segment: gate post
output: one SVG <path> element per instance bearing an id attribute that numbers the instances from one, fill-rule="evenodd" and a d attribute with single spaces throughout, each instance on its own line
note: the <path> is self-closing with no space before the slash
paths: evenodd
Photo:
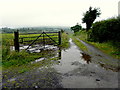
<path id="1" fill-rule="evenodd" d="M 57 47 L 59 48 L 58 52 L 59 54 L 58 53 L 58 58 L 61 59 L 61 47 Z"/>
<path id="2" fill-rule="evenodd" d="M 43 32 L 43 44 L 45 50 L 45 40 L 44 36 L 45 32 Z"/>
<path id="3" fill-rule="evenodd" d="M 19 53 L 19 35 L 18 30 L 14 32 L 14 41 L 15 51 L 18 51 Z"/>
<path id="4" fill-rule="evenodd" d="M 57 45 L 61 45 L 61 31 L 58 32 L 59 44 Z"/>

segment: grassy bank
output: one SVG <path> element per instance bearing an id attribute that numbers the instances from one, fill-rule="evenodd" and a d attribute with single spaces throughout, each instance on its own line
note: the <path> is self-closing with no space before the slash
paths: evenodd
<path id="1" fill-rule="evenodd" d="M 118 45 L 115 46 L 114 44 L 116 44 L 114 43 L 119 44 L 118 42 L 112 42 L 110 41 L 101 43 L 97 42 L 92 42 L 87 40 L 87 33 L 84 31 L 79 31 L 81 32 L 77 32 L 74 37 L 76 37 L 88 43 L 93 45 L 105 53 L 115 58 L 120 59 L 120 51 L 119 47 L 115 47 Z M 79 45 L 80 49 L 81 48 L 84 46 Z"/>
<path id="2" fill-rule="evenodd" d="M 80 42 L 80 41 L 76 39 L 78 37 L 74 36 L 71 36 L 71 37 L 74 42 L 82 51 L 87 52 L 88 51 L 86 46 Z"/>
<path id="3" fill-rule="evenodd" d="M 50 53 L 51 52 L 36 53 L 28 53 L 25 51 L 24 50 L 20 52 L 10 51 L 10 46 L 13 46 L 14 43 L 13 40 L 14 37 L 13 34 L 2 34 L 2 65 L 4 68 L 8 68 L 13 66 L 13 67 L 17 66 L 16 67 L 27 64 L 28 63 L 42 57 L 47 56 L 49 55 L 46 53 Z M 69 46 L 68 39 L 69 39 L 66 33 L 62 33 L 62 42 L 61 47 L 64 48 L 68 48 Z M 33 35 L 34 37 L 34 34 Z"/>

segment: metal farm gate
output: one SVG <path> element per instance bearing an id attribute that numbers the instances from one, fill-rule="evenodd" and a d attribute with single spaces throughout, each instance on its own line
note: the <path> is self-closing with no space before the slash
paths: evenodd
<path id="1" fill-rule="evenodd" d="M 26 49 L 26 50 L 30 48 L 32 45 L 39 44 L 43 46 L 48 45 L 55 45 L 57 46 L 61 45 L 61 32 L 60 31 L 58 32 L 48 32 L 34 33 L 19 33 L 19 31 L 15 31 L 14 34 L 14 42 L 15 50 L 18 51 L 21 49 L 19 47 L 23 45 L 28 45 Z"/>

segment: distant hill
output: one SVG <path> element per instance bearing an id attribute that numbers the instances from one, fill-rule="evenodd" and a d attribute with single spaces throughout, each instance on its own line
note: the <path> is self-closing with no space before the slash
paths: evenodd
<path id="1" fill-rule="evenodd" d="M 54 27 L 50 26 L 52 27 L 48 27 L 42 26 L 44 27 L 30 27 L 16 28 L 14 29 L 6 27 L 2 28 L 1 27 L 2 33 L 13 33 L 13 32 L 18 30 L 22 33 L 35 33 L 44 31 L 49 32 L 58 31 L 63 30 L 67 32 L 70 32 L 70 28 L 68 27 L 61 27 L 63 26 Z"/>

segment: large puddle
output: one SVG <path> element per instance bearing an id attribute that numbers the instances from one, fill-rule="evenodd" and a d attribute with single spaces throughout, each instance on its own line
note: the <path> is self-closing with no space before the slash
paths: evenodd
<path id="1" fill-rule="evenodd" d="M 62 55 L 61 61 L 60 59 L 60 63 L 61 64 L 57 65 L 54 66 L 58 72 L 65 73 L 69 72 L 70 71 L 74 70 L 74 69 L 79 67 L 78 64 L 86 64 L 86 61 L 83 60 L 82 56 L 81 52 L 82 53 L 82 51 L 80 51 L 76 45 L 72 42 L 72 39 L 69 40 L 70 46 L 70 48 L 66 50 L 62 50 L 61 57 Z"/>
<path id="2" fill-rule="evenodd" d="M 58 65 L 54 65 L 53 68 L 55 68 L 56 71 L 62 74 L 62 80 L 61 82 L 64 88 L 102 88 L 107 87 L 105 88 L 109 87 L 111 88 L 114 87 L 112 88 L 118 87 L 118 76 L 117 72 L 114 72 L 110 70 L 106 70 L 98 64 L 93 63 L 92 60 L 91 56 L 88 55 L 82 52 L 72 41 L 72 39 L 70 39 L 69 42 L 70 44 L 70 48 L 66 50 L 62 50 L 61 56 L 62 56 L 60 60 L 60 64 Z"/>

